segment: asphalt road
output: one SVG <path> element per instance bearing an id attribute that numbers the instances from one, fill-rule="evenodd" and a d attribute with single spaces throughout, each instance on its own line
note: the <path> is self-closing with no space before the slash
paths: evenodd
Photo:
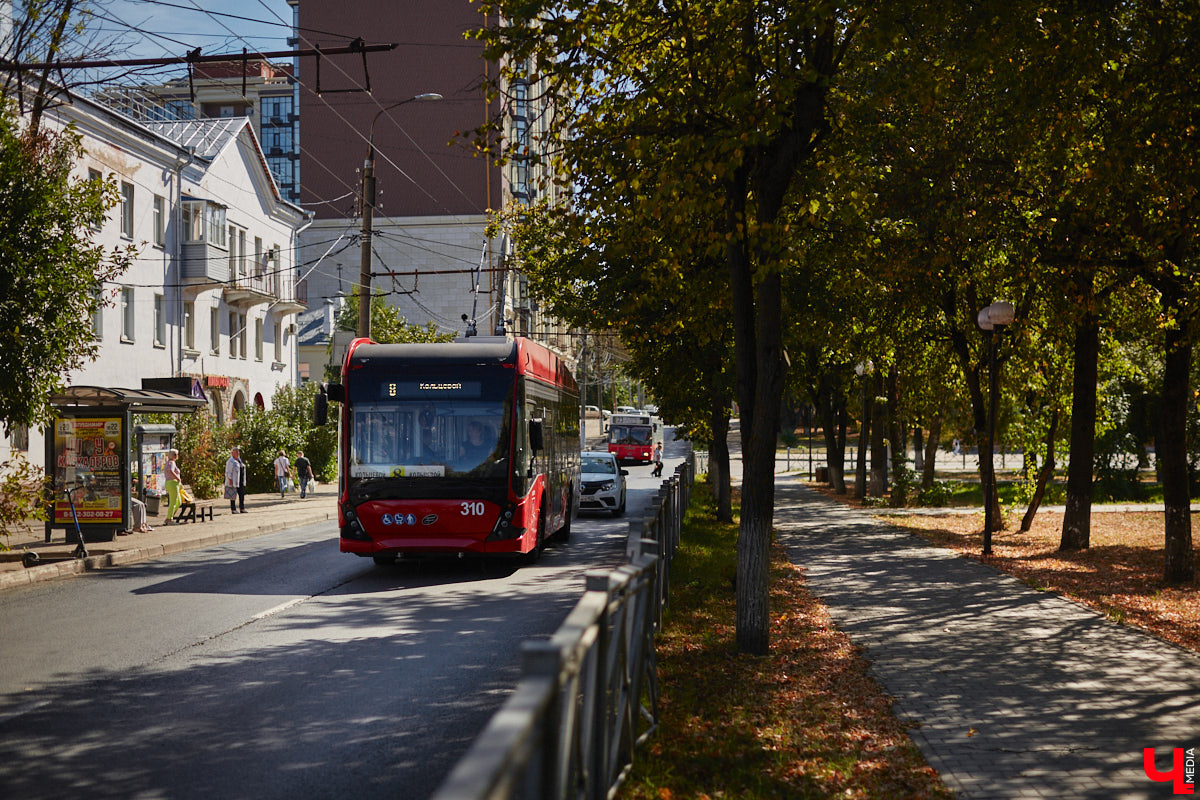
<path id="1" fill-rule="evenodd" d="M 411 562 L 385 568 L 337 551 L 336 528 L 325 523 L 0 594 L 0 798 L 37 798 L 422 798 L 430 795 L 516 684 L 520 641 L 552 634 L 581 595 L 586 570 L 622 564 L 627 520 L 580 516 L 569 543 L 550 546 L 537 566 L 518 567 L 469 561 Z M 646 467 L 630 467 L 629 512 L 642 508 L 658 484 Z M 683 443 L 667 443 L 667 475 L 684 451 Z"/>

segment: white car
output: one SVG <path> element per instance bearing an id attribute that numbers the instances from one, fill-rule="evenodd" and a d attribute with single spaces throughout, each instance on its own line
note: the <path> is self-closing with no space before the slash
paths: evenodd
<path id="1" fill-rule="evenodd" d="M 581 454 L 581 494 L 579 511 L 608 511 L 614 516 L 619 516 L 624 513 L 626 505 L 626 470 L 621 469 L 614 454 L 604 451 L 586 451 Z"/>

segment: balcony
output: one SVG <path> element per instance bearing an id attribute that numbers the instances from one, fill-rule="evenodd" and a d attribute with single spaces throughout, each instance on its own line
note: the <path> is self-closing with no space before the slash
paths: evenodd
<path id="1" fill-rule="evenodd" d="M 205 241 L 183 242 L 181 249 L 181 265 L 184 282 L 201 286 L 218 283 L 223 283 L 229 280 L 228 249 Z"/>
<path id="2" fill-rule="evenodd" d="M 223 290 L 222 298 L 227 304 L 237 307 L 250 307 L 263 304 L 269 304 L 269 310 L 278 314 L 288 314 L 303 310 L 307 306 L 296 298 L 294 282 L 291 276 L 269 273 L 258 275 L 240 275 Z"/>

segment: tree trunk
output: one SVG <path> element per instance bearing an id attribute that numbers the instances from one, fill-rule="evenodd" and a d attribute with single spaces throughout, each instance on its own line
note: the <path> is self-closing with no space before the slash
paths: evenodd
<path id="1" fill-rule="evenodd" d="M 846 494 L 847 490 L 845 482 L 844 472 L 847 426 L 846 397 L 840 391 L 837 395 L 837 419 L 838 423 L 835 455 L 837 482 L 834 487 L 838 494 Z"/>
<path id="2" fill-rule="evenodd" d="M 1071 437 L 1067 486 L 1067 496 L 1059 550 L 1074 550 L 1087 549 L 1090 544 L 1090 521 L 1092 494 L 1092 475 L 1094 456 L 1096 404 L 1099 346 L 1099 323 L 1097 315 L 1091 311 L 1087 311 L 1077 325 L 1075 334 Z"/>
<path id="3" fill-rule="evenodd" d="M 1175 281 L 1167 279 L 1162 289 L 1164 305 L 1174 318 L 1174 325 L 1166 330 L 1160 425 L 1161 432 L 1156 449 L 1161 468 L 1165 512 L 1164 519 L 1165 548 L 1164 579 L 1169 585 L 1192 581 L 1195 574 L 1190 518 L 1189 475 L 1187 447 L 1187 414 L 1190 397 L 1189 384 L 1189 368 L 1192 350 L 1186 316 L 1180 307 L 1185 300 Z"/>
<path id="4" fill-rule="evenodd" d="M 728 440 L 729 431 L 728 398 L 724 393 L 714 391 L 710 398 L 710 423 L 713 433 L 713 440 L 710 447 L 710 472 L 714 473 L 713 487 L 716 503 L 717 520 L 721 522 L 732 522 L 732 501 L 730 459 Z"/>
<path id="5" fill-rule="evenodd" d="M 781 279 L 777 273 L 763 280 L 755 292 L 757 316 L 755 331 L 756 380 L 750 414 L 744 405 L 742 411 L 744 473 L 742 492 L 742 511 L 737 546 L 737 641 L 739 652 L 765 655 L 769 650 L 769 551 L 773 524 L 775 447 L 779 401 L 783 387 Z"/>
<path id="6" fill-rule="evenodd" d="M 817 407 L 821 418 L 822 432 L 826 448 L 826 463 L 829 485 L 842 495 L 846 492 L 843 470 L 844 452 L 839 452 L 837 410 L 833 388 L 830 380 L 822 379 L 817 390 Z"/>
<path id="7" fill-rule="evenodd" d="M 862 376 L 862 382 L 863 404 L 859 430 L 856 464 L 855 498 L 860 500 L 866 497 L 867 491 L 867 453 L 870 441 L 871 427 L 871 411 L 872 405 L 868 388 L 868 376 Z"/>
<path id="8" fill-rule="evenodd" d="M 930 421 L 929 434 L 925 449 L 925 455 L 922 472 L 921 489 L 926 490 L 931 489 L 935 478 L 936 458 L 940 440 L 940 428 L 941 422 L 940 417 L 935 417 Z"/>
<path id="9" fill-rule="evenodd" d="M 907 485 L 902 472 L 907 466 L 907 425 L 901 418 L 899 411 L 899 397 L 898 372 L 894 365 L 889 369 L 887 381 L 888 415 L 888 435 L 891 453 L 892 490 L 891 503 L 894 507 L 903 507 L 907 505 Z"/>
<path id="10" fill-rule="evenodd" d="M 885 436 L 888 420 L 888 407 L 884 395 L 883 374 L 877 370 L 874 374 L 874 395 L 872 403 L 872 418 L 873 422 L 870 439 L 871 443 L 871 466 L 870 495 L 881 498 L 886 494 L 888 486 L 887 475 L 887 463 L 888 457 Z"/>
<path id="11" fill-rule="evenodd" d="M 1046 454 L 1043 465 L 1037 477 L 1035 491 L 1019 527 L 1021 532 L 1026 532 L 1030 530 L 1037 511 L 1044 496 L 1047 485 L 1052 477 L 1056 466 L 1055 457 L 1055 442 L 1059 420 L 1059 413 L 1056 407 L 1052 413 L 1046 440 Z"/>
<path id="12" fill-rule="evenodd" d="M 924 444 L 923 429 L 921 424 L 918 421 L 914 426 L 912 440 L 913 440 L 914 460 L 914 471 L 919 472 L 923 472 L 924 466 Z"/>

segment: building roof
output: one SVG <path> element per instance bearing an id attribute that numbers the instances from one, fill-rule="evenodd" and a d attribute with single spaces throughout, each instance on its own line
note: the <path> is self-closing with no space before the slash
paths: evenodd
<path id="1" fill-rule="evenodd" d="M 239 134 L 242 127 L 248 124 L 248 119 L 242 115 L 238 117 L 210 118 L 170 121 L 142 121 L 145 127 L 187 149 L 194 148 L 196 157 L 212 161 L 224 148 L 228 142 Z"/>

